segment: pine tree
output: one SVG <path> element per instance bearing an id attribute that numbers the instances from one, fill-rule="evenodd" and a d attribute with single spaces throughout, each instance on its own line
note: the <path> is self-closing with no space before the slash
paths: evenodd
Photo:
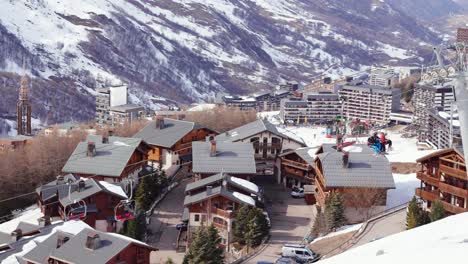
<path id="1" fill-rule="evenodd" d="M 327 229 L 333 231 L 345 225 L 347 221 L 345 216 L 344 199 L 340 192 L 333 192 L 328 198 L 326 202 L 325 213 L 327 225 Z"/>
<path id="2" fill-rule="evenodd" d="M 135 218 L 127 221 L 125 233 L 126 236 L 142 241 L 144 238 L 146 231 L 146 221 L 144 212 L 138 212 Z"/>
<path id="3" fill-rule="evenodd" d="M 444 218 L 445 216 L 445 210 L 440 200 L 436 200 L 432 205 L 430 214 L 429 215 L 431 222 L 434 222 Z"/>
<path id="4" fill-rule="evenodd" d="M 313 236 L 314 237 L 318 237 L 326 234 L 330 232 L 329 231 L 327 228 L 326 218 L 324 213 L 323 212 L 320 207 L 317 207 L 317 215 L 315 219 L 314 224 L 312 228 L 311 233 Z"/>
<path id="5" fill-rule="evenodd" d="M 166 264 L 175 264 L 175 262 L 170 258 L 169 258 L 163 263 Z"/>
<path id="6" fill-rule="evenodd" d="M 214 226 L 206 227 L 203 226 L 198 229 L 194 235 L 193 239 L 188 252 L 185 257 L 183 263 L 192 264 L 197 264 L 201 263 L 208 264 L 223 264 L 223 250 L 218 246 L 221 242 L 221 238 L 218 233 L 217 229 Z"/>
<path id="7" fill-rule="evenodd" d="M 416 227 L 420 225 L 420 221 L 422 220 L 420 216 L 420 209 L 417 203 L 416 197 L 413 197 L 413 198 L 408 205 L 408 207 L 406 219 L 406 227 L 408 230 Z"/>
<path id="8" fill-rule="evenodd" d="M 264 234 L 262 228 L 259 223 L 260 221 L 258 216 L 257 215 L 253 215 L 249 220 L 247 224 L 247 232 L 245 233 L 245 237 L 246 245 L 251 248 L 255 247 L 261 244 L 262 239 Z"/>
<path id="9" fill-rule="evenodd" d="M 234 241 L 238 242 L 240 244 L 245 245 L 246 243 L 245 239 L 245 235 L 247 231 L 248 218 L 250 211 L 250 210 L 249 206 L 245 205 L 243 205 L 237 212 L 235 218 L 235 224 L 233 229 Z"/>
<path id="10" fill-rule="evenodd" d="M 149 177 L 146 177 L 141 179 L 136 192 L 135 197 L 136 204 L 137 208 L 145 211 L 149 210 L 152 201 L 151 197 L 151 193 L 148 187 L 149 187 L 148 181 Z"/>

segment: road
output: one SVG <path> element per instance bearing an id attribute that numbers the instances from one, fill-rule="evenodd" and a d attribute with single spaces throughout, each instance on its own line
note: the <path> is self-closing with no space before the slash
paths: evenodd
<path id="1" fill-rule="evenodd" d="M 278 185 L 264 185 L 265 191 L 268 201 L 267 205 L 271 220 L 272 226 L 270 233 L 271 237 L 268 245 L 259 253 L 244 263 L 250 263 L 254 264 L 260 261 L 269 261 L 274 262 L 280 256 L 282 244 L 301 243 L 304 237 L 308 232 L 312 225 L 312 220 L 315 214 L 313 206 L 307 205 L 303 199 L 294 199 L 290 197 L 288 189 Z"/>
<path id="2" fill-rule="evenodd" d="M 405 222 L 406 216 L 406 210 L 400 210 L 400 211 L 380 219 L 376 221 L 369 224 L 363 234 L 360 236 L 358 242 L 352 247 L 357 247 L 364 244 L 368 243 L 376 239 L 386 237 L 406 230 Z"/>
<path id="3" fill-rule="evenodd" d="M 151 252 L 150 261 L 153 264 L 157 264 L 164 263 L 169 257 L 176 263 L 182 263 L 184 257 L 184 253 L 176 253 L 176 243 L 178 232 L 175 227 L 176 224 L 180 223 L 183 210 L 184 191 L 186 186 L 189 181 L 188 180 L 184 180 L 163 199 L 160 204 L 156 207 L 149 226 L 150 229 L 154 235 L 152 238 L 151 245 L 159 249 L 159 251 Z"/>

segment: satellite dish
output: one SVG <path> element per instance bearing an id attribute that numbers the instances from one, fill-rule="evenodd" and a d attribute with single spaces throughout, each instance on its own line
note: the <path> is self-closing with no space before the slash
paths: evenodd
<path id="1" fill-rule="evenodd" d="M 433 80 L 434 79 L 438 79 L 439 77 L 438 73 L 436 72 L 438 71 L 434 71 L 430 73 Z"/>
<path id="2" fill-rule="evenodd" d="M 448 75 L 451 76 L 452 76 L 456 74 L 456 70 L 455 67 L 451 66 L 447 68 L 448 72 Z"/>
<path id="3" fill-rule="evenodd" d="M 426 74 L 423 75 L 422 79 L 425 81 L 430 81 L 431 79 L 431 75 L 426 73 Z"/>

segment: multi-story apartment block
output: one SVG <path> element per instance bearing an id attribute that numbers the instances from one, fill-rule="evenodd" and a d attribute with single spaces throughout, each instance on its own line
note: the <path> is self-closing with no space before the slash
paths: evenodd
<path id="1" fill-rule="evenodd" d="M 369 80 L 369 84 L 375 86 L 390 87 L 394 87 L 394 86 L 398 81 L 398 74 L 396 74 L 393 68 L 383 67 L 385 68 L 379 67 L 372 67 Z"/>
<path id="2" fill-rule="evenodd" d="M 128 100 L 127 87 L 125 84 L 120 86 L 116 86 L 98 89 L 96 97 L 96 124 L 103 126 L 113 126 L 122 124 L 136 120 L 140 119 L 143 114 L 144 108 L 133 104 L 128 104 Z"/>
<path id="3" fill-rule="evenodd" d="M 468 180 L 465 161 L 463 153 L 461 149 L 455 149 L 451 148 L 449 149 L 441 150 L 424 157 L 417 160 L 421 168 L 416 177 L 422 182 L 420 188 L 416 189 L 416 195 L 423 201 L 422 206 L 425 209 L 430 211 L 434 201 L 440 200 L 448 214 L 455 214 L 468 212 Z"/>
<path id="4" fill-rule="evenodd" d="M 115 126 L 119 125 L 130 124 L 135 121 L 140 120 L 143 116 L 144 111 L 144 107 L 133 104 L 125 104 L 127 105 L 122 105 L 111 107 L 109 112 L 111 120 L 110 119 L 111 126 Z"/>
<path id="5" fill-rule="evenodd" d="M 291 87 L 272 91 L 273 92 L 267 91 L 262 92 L 249 96 L 241 96 L 235 95 L 219 94 L 216 96 L 215 103 L 219 105 L 225 105 L 229 107 L 235 107 L 245 111 L 249 110 L 264 111 L 275 111 L 279 110 L 281 101 L 282 100 L 291 96 L 295 90 Z"/>
<path id="6" fill-rule="evenodd" d="M 460 124 L 458 118 L 458 114 L 453 115 L 452 118 L 445 112 L 438 112 L 432 109 L 429 113 L 428 124 L 428 128 L 426 132 L 424 141 L 433 147 L 437 149 L 443 149 L 450 148 L 453 146 L 461 145 Z M 452 122 L 452 125 L 449 123 Z"/>
<path id="7" fill-rule="evenodd" d="M 358 119 L 368 121 L 375 124 L 384 125 L 390 123 L 390 115 L 392 111 L 398 111 L 400 108 L 400 99 L 401 97 L 400 90 L 394 88 L 366 85 L 359 81 L 355 81 L 339 87 L 339 94 L 343 103 L 343 116 L 349 119 Z"/>
<path id="8" fill-rule="evenodd" d="M 313 124 L 321 124 L 333 121 L 338 117 L 341 116 L 342 104 L 338 95 L 331 92 L 314 92 L 316 93 L 304 94 L 302 99 L 288 99 L 281 102 L 280 116 L 284 123 L 289 123 L 302 124 L 306 123 Z"/>
<path id="9" fill-rule="evenodd" d="M 457 42 L 463 42 L 468 43 L 468 28 L 459 28 L 457 31 Z"/>

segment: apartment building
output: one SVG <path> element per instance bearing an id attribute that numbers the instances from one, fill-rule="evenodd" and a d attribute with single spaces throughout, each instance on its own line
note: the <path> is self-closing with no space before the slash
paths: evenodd
<path id="1" fill-rule="evenodd" d="M 398 81 L 399 80 L 398 75 L 393 68 L 383 67 L 373 67 L 372 66 L 369 80 L 369 84 L 374 86 L 389 87 L 394 87 L 395 85 Z"/>
<path id="2" fill-rule="evenodd" d="M 432 205 L 435 200 L 440 200 L 444 207 L 445 211 L 449 214 L 455 214 L 468 212 L 468 180 L 464 156 L 461 149 L 450 148 L 450 149 L 441 150 L 421 158 L 417 160 L 420 170 L 417 174 L 417 177 L 421 182 L 420 188 L 416 189 L 416 195 L 423 201 L 422 205 L 423 209 L 431 210 Z"/>
<path id="3" fill-rule="evenodd" d="M 280 116 L 283 122 L 287 124 L 321 124 L 330 122 L 341 116 L 342 106 L 339 95 L 331 92 L 313 92 L 315 93 L 304 94 L 302 99 L 288 99 L 281 101 Z"/>
<path id="4" fill-rule="evenodd" d="M 111 106 L 109 110 L 110 118 L 110 122 L 111 126 L 115 126 L 127 124 L 131 124 L 133 122 L 140 120 L 144 115 L 144 107 L 133 104 L 128 104 L 124 105 L 121 105 L 112 107 Z"/>
<path id="5" fill-rule="evenodd" d="M 437 149 L 445 149 L 450 148 L 453 146 L 461 145 L 460 123 L 458 119 L 458 114 L 454 114 L 451 118 L 446 112 L 438 112 L 433 110 L 429 112 L 428 125 L 428 129 L 424 141 L 433 147 Z M 453 122 L 451 127 L 450 122 Z"/>
<path id="6" fill-rule="evenodd" d="M 143 116 L 144 108 L 133 104 L 128 104 L 128 93 L 126 84 L 119 86 L 115 86 L 97 89 L 96 100 L 96 108 L 95 119 L 97 124 L 103 126 L 112 126 L 119 125 L 139 119 Z"/>
<path id="7" fill-rule="evenodd" d="M 399 89 L 377 86 L 367 85 L 360 81 L 354 81 L 338 88 L 338 92 L 343 102 L 343 116 L 349 119 L 357 119 L 367 121 L 374 124 L 383 125 L 390 123 L 390 115 L 392 111 L 398 111 L 400 108 L 400 103 L 401 95 Z"/>

